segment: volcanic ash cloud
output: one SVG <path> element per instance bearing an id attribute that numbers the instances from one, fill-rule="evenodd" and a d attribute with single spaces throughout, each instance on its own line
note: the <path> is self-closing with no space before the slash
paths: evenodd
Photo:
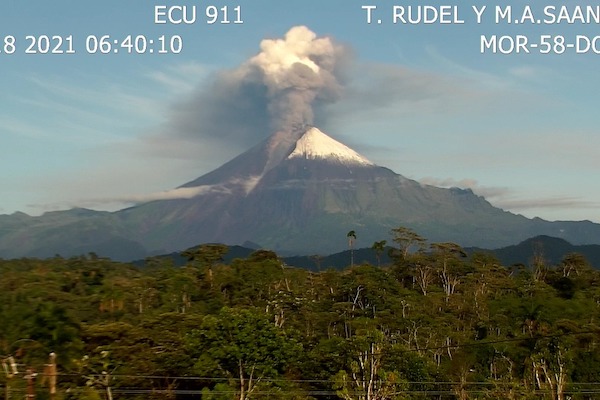
<path id="1" fill-rule="evenodd" d="M 338 44 L 331 38 L 318 36 L 305 26 L 297 26 L 290 29 L 282 38 L 261 40 L 259 53 L 231 69 L 218 71 L 188 98 L 174 104 L 167 125 L 160 130 L 165 134 L 156 138 L 157 143 L 178 139 L 186 143 L 198 143 L 202 145 L 193 155 L 208 158 L 224 153 L 228 155 L 253 145 L 275 132 L 294 132 L 306 125 L 325 125 L 328 112 L 324 106 L 341 99 L 342 85 L 341 72 L 346 70 L 350 60 L 348 48 Z M 160 152 L 164 151 L 165 146 L 160 145 Z M 202 149 L 212 149 L 208 153 Z"/>
<path id="2" fill-rule="evenodd" d="M 318 38 L 316 34 L 304 26 L 298 26 L 289 30 L 283 39 L 266 39 L 261 42 L 261 52 L 246 63 L 242 68 L 249 75 L 254 75 L 254 71 L 258 71 L 257 75 L 266 87 L 267 105 L 273 130 L 287 130 L 298 125 L 312 125 L 314 121 L 314 114 L 313 107 L 316 102 L 333 102 L 340 96 L 342 87 L 336 76 L 338 64 L 345 52 L 344 48 L 336 44 L 328 37 Z"/>

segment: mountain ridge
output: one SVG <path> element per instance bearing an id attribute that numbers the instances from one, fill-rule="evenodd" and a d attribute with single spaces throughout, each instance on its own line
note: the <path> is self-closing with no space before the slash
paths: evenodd
<path id="1" fill-rule="evenodd" d="M 470 255 L 477 253 L 486 253 L 496 257 L 502 266 L 509 267 L 516 265 L 522 265 L 532 267 L 535 257 L 541 258 L 546 266 L 558 266 L 568 254 L 580 254 L 593 268 L 600 269 L 600 245 L 574 245 L 563 239 L 544 235 L 540 235 L 509 246 L 495 249 L 471 248 L 464 248 L 465 252 Z M 352 253 L 347 249 L 340 252 L 330 254 L 297 256 L 280 256 L 281 261 L 288 266 L 302 268 L 316 271 L 330 268 L 341 269 L 349 267 L 352 256 L 356 265 L 368 263 L 372 265 L 389 265 L 392 260 L 389 256 L 390 246 L 386 246 L 378 256 L 371 247 L 362 247 L 353 249 Z M 232 262 L 235 258 L 246 258 L 261 247 L 254 247 L 234 245 L 228 247 L 223 257 L 223 262 L 227 264 Z M 174 266 L 184 266 L 189 260 L 179 252 L 175 253 L 159 255 L 159 259 L 171 259 Z M 146 266 L 146 260 L 135 260 L 134 264 L 140 266 Z M 200 248 L 199 245 L 192 248 Z"/>
<path id="2" fill-rule="evenodd" d="M 95 250 L 100 245 L 107 251 L 103 255 L 124 260 L 181 250 L 202 243 L 220 242 L 230 245 L 251 241 L 283 254 L 332 253 L 346 248 L 346 233 L 351 230 L 357 231 L 359 243 L 366 245 L 387 238 L 390 230 L 402 226 L 413 229 L 432 241 L 454 241 L 466 247 L 501 247 L 541 234 L 560 237 L 576 244 L 600 244 L 600 225 L 589 222 L 549 222 L 538 218 L 530 219 L 494 207 L 484 198 L 467 189 L 445 189 L 419 183 L 376 164 L 312 126 L 300 129 L 277 132 L 218 168 L 180 186 L 176 190 L 183 191 L 182 198 L 150 201 L 113 212 L 70 210 L 26 218 L 21 215 L 0 217 L 0 257 L 71 255 Z"/>

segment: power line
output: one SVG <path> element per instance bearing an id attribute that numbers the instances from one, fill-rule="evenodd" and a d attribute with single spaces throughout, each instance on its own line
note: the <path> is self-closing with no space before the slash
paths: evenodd
<path id="1" fill-rule="evenodd" d="M 120 379 L 127 379 L 131 380 L 136 379 L 150 380 L 155 379 L 166 379 L 186 381 L 220 381 L 225 382 L 236 381 L 240 381 L 240 378 L 233 377 L 229 378 L 221 377 L 195 376 L 173 376 L 151 375 L 119 374 L 110 374 L 111 378 Z M 453 381 L 402 381 L 402 384 L 421 385 L 465 385 L 510 386 L 515 384 L 515 382 L 483 381 L 469 381 L 465 382 Z M 272 383 L 278 383 L 282 382 L 295 383 L 333 383 L 334 379 L 297 379 L 275 378 L 261 378 L 259 382 Z M 598 382 L 573 382 L 567 384 L 570 386 L 597 386 L 600 392 L 600 381 Z M 58 374 L 58 376 L 69 377 L 82 377 L 78 374 Z M 86 374 L 85 377 L 105 377 L 105 375 L 99 374 Z M 362 383 L 367 381 L 358 381 Z"/>
<path id="2" fill-rule="evenodd" d="M 558 338 L 568 336 L 575 336 L 589 334 L 597 334 L 599 330 L 591 330 L 587 331 L 573 332 L 550 335 L 538 335 L 531 337 L 511 338 L 488 341 L 483 341 L 468 343 L 427 347 L 420 348 L 404 349 L 400 352 L 415 352 L 435 350 L 443 350 L 470 347 L 483 346 L 488 345 L 533 340 Z M 112 378 L 143 379 L 163 379 L 209 381 L 223 381 L 240 380 L 240 378 L 228 377 L 192 376 L 145 375 L 127 374 L 111 374 Z M 281 381 L 292 382 L 315 383 L 322 383 L 331 382 L 331 379 L 286 379 L 262 378 L 262 382 L 277 382 Z M 82 377 L 84 374 L 76 373 L 57 373 L 56 377 Z M 105 375 L 99 374 L 85 374 L 85 376 L 92 377 L 102 377 Z M 407 382 L 413 384 L 431 384 L 435 382 Z M 438 384 L 458 384 L 455 382 L 441 382 Z M 374 352 L 373 355 L 382 355 L 382 352 Z M 488 384 L 485 382 L 470 382 L 478 384 Z M 598 384 L 594 382 L 584 384 Z"/>
<path id="3" fill-rule="evenodd" d="M 545 335 L 538 335 L 530 337 L 513 338 L 501 339 L 490 341 L 484 341 L 451 345 L 446 345 L 435 347 L 430 347 L 410 349 L 404 351 L 422 351 L 433 350 L 448 349 L 468 347 L 485 346 L 483 345 L 506 343 L 533 340 L 545 339 L 558 338 L 568 336 L 574 336 L 588 334 L 598 334 L 600 331 L 598 330 L 589 330 L 591 331 L 570 332 L 566 332 L 561 334 Z"/>
<path id="4" fill-rule="evenodd" d="M 113 394 L 129 395 L 150 394 L 168 394 L 191 395 L 198 395 L 203 393 L 203 390 L 197 389 L 164 389 L 126 388 L 110 387 Z M 292 390 L 286 389 L 285 391 L 273 390 L 270 391 L 262 389 L 252 391 L 253 394 L 272 395 L 276 395 L 280 396 L 285 395 L 337 395 L 339 392 L 335 390 L 300 390 L 296 389 Z M 437 395 L 451 395 L 456 394 L 456 391 L 451 389 L 441 389 L 415 390 L 407 389 L 405 390 L 396 390 L 389 395 L 412 394 Z M 564 394 L 600 394 L 600 389 L 570 389 L 568 388 L 563 391 Z M 462 384 L 456 383 L 463 392 L 470 394 L 485 394 L 491 391 L 482 389 L 473 389 L 465 388 L 469 383 Z M 552 390 L 548 389 L 536 389 L 534 390 L 526 390 L 529 394 L 538 395 L 552 394 Z M 210 390 L 210 394 L 234 394 L 237 390 Z M 11 388 L 11 393 L 26 393 L 26 389 L 16 388 Z M 356 395 L 365 393 L 358 390 L 348 390 L 347 393 Z"/>

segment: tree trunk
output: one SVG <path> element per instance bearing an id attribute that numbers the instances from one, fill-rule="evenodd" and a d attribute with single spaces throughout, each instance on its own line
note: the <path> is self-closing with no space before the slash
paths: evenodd
<path id="1" fill-rule="evenodd" d="M 240 395 L 239 400 L 245 400 L 245 381 L 243 371 L 242 361 L 240 359 L 238 362 L 239 368 L 240 388 Z"/>

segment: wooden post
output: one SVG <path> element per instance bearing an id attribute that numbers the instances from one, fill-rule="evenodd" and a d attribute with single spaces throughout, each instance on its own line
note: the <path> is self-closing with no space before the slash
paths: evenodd
<path id="1" fill-rule="evenodd" d="M 53 351 L 49 356 L 48 374 L 49 380 L 49 384 L 50 400 L 54 400 L 56 396 L 57 371 L 56 360 L 56 355 Z"/>
<path id="2" fill-rule="evenodd" d="M 3 360 L 2 363 L 7 379 L 5 389 L 5 400 L 10 400 L 10 383 L 13 377 L 18 374 L 17 364 L 13 356 L 9 356 L 8 358 Z"/>
<path id="3" fill-rule="evenodd" d="M 35 400 L 35 393 L 34 380 L 36 375 L 33 369 L 34 368 L 28 367 L 27 369 L 26 376 L 23 378 L 27 379 L 27 392 L 26 399 L 29 400 Z"/>

